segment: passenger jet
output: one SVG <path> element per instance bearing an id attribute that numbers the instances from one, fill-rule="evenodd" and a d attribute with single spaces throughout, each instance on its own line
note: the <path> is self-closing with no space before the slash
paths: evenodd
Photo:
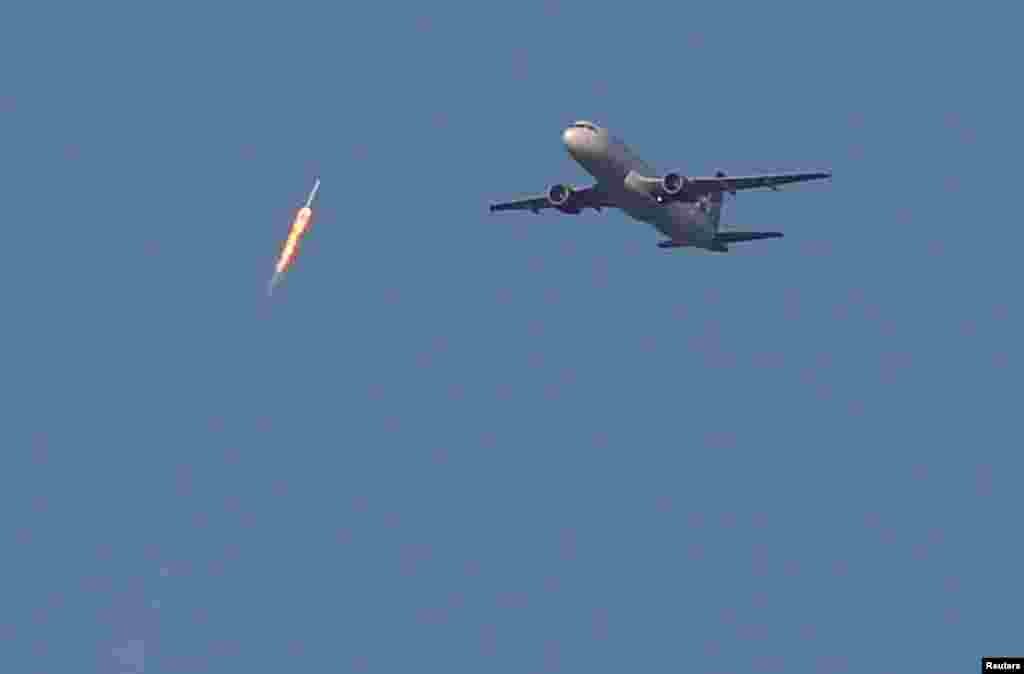
<path id="1" fill-rule="evenodd" d="M 690 247 L 717 252 L 727 252 L 730 243 L 782 237 L 782 232 L 720 232 L 720 221 L 724 193 L 736 194 L 739 190 L 766 188 L 777 190 L 780 185 L 829 178 L 832 172 L 789 173 L 731 177 L 718 170 L 713 177 L 688 177 L 672 171 L 660 176 L 620 140 L 605 129 L 586 121 L 578 121 L 563 131 L 562 138 L 568 154 L 598 181 L 587 188 L 556 183 L 546 194 L 490 205 L 490 211 L 527 210 L 537 213 L 550 207 L 567 214 L 578 214 L 585 209 L 617 208 L 639 221 L 653 225 L 666 238 L 656 244 L 662 249 Z"/>

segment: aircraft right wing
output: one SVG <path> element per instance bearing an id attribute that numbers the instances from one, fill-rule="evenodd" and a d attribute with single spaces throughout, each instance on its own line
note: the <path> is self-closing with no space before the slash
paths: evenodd
<path id="1" fill-rule="evenodd" d="M 692 201 L 702 196 L 726 192 L 735 195 L 737 191 L 764 188 L 775 190 L 782 185 L 831 178 L 831 172 L 810 172 L 767 174 L 748 176 L 729 176 L 720 170 L 712 177 L 687 177 L 674 172 L 668 173 L 661 177 L 645 176 L 631 170 L 624 180 L 627 188 L 649 195 L 660 202 L 666 198 L 671 200 Z"/>
<path id="2" fill-rule="evenodd" d="M 604 197 L 595 185 L 582 188 L 561 184 L 552 186 L 546 194 L 527 197 L 521 199 L 491 204 L 489 208 L 490 212 L 517 210 L 524 210 L 538 213 L 544 209 L 553 208 L 565 213 L 577 214 L 586 208 L 592 208 L 599 211 L 603 207 L 613 206 Z"/>
<path id="3" fill-rule="evenodd" d="M 698 192 L 703 192 L 720 190 L 732 193 L 742 190 L 765 188 L 774 189 L 781 185 L 829 178 L 833 177 L 831 172 L 807 172 L 805 173 L 790 173 L 770 174 L 751 176 L 728 176 L 723 173 L 712 177 L 696 177 L 688 179 L 688 184 Z"/>

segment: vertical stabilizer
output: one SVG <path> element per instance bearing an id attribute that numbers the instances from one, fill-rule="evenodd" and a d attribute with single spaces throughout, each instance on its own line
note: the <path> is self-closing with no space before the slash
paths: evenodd
<path id="1" fill-rule="evenodd" d="M 708 215 L 714 231 L 716 234 L 719 231 L 724 199 L 724 192 L 718 192 L 711 195 L 711 201 Z"/>
<path id="2" fill-rule="evenodd" d="M 713 227 L 713 230 L 716 234 L 720 228 L 720 224 L 724 202 L 724 191 L 718 191 L 710 194 L 710 200 L 709 219 Z M 726 172 L 719 170 L 714 175 L 719 178 L 726 177 Z"/>

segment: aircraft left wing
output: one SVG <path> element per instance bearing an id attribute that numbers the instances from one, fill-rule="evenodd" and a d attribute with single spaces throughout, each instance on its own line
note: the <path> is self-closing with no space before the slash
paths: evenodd
<path id="1" fill-rule="evenodd" d="M 554 185 L 546 194 L 532 196 L 520 199 L 490 204 L 490 212 L 517 210 L 524 210 L 538 213 L 543 209 L 554 208 L 565 213 L 577 214 L 587 207 L 600 211 L 601 207 L 612 206 L 597 189 L 596 185 L 581 188 L 567 185 Z"/>
<path id="2" fill-rule="evenodd" d="M 833 177 L 831 172 L 808 172 L 804 173 L 791 173 L 769 174 L 754 176 L 728 176 L 723 174 L 712 177 L 687 178 L 688 186 L 696 192 L 703 193 L 714 192 L 719 190 L 732 193 L 742 190 L 765 188 L 775 189 L 781 185 L 829 178 Z"/>
<path id="3" fill-rule="evenodd" d="M 528 210 L 536 213 L 545 208 L 550 208 L 553 206 L 548 202 L 547 195 L 540 195 L 511 201 L 494 203 L 489 206 L 490 212 L 504 211 L 509 210 Z"/>

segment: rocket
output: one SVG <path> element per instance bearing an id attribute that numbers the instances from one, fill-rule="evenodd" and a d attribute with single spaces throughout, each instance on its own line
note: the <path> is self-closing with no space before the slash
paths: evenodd
<path id="1" fill-rule="evenodd" d="M 268 284 L 267 290 L 268 296 L 272 294 L 274 288 L 281 279 L 293 261 L 298 249 L 298 243 L 307 230 L 312 218 L 312 205 L 317 195 L 320 185 L 320 179 L 316 177 L 314 185 L 304 205 L 298 210 L 282 252 L 273 275 Z"/>

